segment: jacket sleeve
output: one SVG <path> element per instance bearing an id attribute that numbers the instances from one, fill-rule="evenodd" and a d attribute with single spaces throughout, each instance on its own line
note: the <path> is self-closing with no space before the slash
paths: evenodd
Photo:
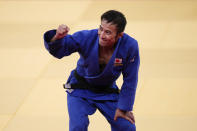
<path id="1" fill-rule="evenodd" d="M 84 34 L 78 32 L 72 35 L 67 34 L 64 38 L 54 41 L 55 42 L 50 42 L 50 41 L 56 33 L 56 30 L 49 30 L 51 31 L 47 31 L 44 35 L 44 43 L 45 47 L 48 51 L 49 53 L 55 57 L 60 59 L 65 56 L 67 56 L 73 53 L 78 51 L 79 53 L 80 49 L 80 43 L 83 43 L 78 41 L 84 41 L 81 39 L 85 37 L 81 36 Z"/>
<path id="2" fill-rule="evenodd" d="M 128 111 L 132 111 L 134 103 L 136 90 L 138 81 L 138 73 L 140 62 L 139 52 L 137 40 L 136 42 L 135 40 L 134 44 L 135 45 L 131 47 L 128 53 L 129 54 L 126 61 L 126 64 L 125 64 L 122 72 L 123 76 L 123 82 L 119 96 L 118 104 L 118 108 L 122 110 Z"/>

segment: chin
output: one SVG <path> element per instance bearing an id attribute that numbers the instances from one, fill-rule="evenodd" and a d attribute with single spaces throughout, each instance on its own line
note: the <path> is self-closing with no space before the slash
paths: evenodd
<path id="1" fill-rule="evenodd" d="M 102 46 L 107 46 L 107 44 L 102 42 L 99 42 L 99 45 Z"/>
<path id="2" fill-rule="evenodd" d="M 108 44 L 103 43 L 99 43 L 99 45 L 104 47 L 109 45 L 106 45 Z"/>
<path id="3" fill-rule="evenodd" d="M 105 47 L 107 47 L 111 45 L 107 42 L 99 41 L 99 45 Z"/>

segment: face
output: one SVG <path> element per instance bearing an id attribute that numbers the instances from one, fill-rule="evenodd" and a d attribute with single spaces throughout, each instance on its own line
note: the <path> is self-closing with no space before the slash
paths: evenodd
<path id="1" fill-rule="evenodd" d="M 101 23 L 101 24 L 98 30 L 99 40 L 99 45 L 105 47 L 112 47 L 122 35 L 124 33 L 117 34 L 117 32 L 116 25 L 115 25 L 111 23 L 107 23 L 107 21 L 106 20 L 102 20 Z"/>

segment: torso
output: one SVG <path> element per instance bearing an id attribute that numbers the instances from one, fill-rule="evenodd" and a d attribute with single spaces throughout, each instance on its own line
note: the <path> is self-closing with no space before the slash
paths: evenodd
<path id="1" fill-rule="evenodd" d="M 99 49 L 99 62 L 100 72 L 102 72 L 103 71 L 105 67 L 108 63 L 110 59 L 111 58 L 114 51 L 114 49 L 106 50 Z"/>

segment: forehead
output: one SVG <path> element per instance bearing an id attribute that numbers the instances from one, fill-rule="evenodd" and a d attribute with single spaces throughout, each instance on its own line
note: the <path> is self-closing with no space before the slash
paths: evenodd
<path id="1" fill-rule="evenodd" d="M 101 27 L 106 30 L 110 30 L 112 32 L 116 32 L 117 30 L 116 24 L 114 24 L 111 22 L 108 23 L 106 20 L 102 20 L 101 23 Z"/>

